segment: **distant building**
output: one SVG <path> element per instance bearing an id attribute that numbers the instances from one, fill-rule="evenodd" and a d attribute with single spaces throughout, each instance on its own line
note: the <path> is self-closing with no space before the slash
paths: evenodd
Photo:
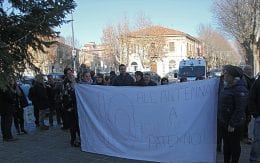
<path id="1" fill-rule="evenodd" d="M 177 69 L 181 60 L 189 57 L 193 57 L 202 56 L 202 45 L 201 41 L 194 37 L 190 35 L 183 32 L 172 29 L 166 28 L 159 26 L 154 26 L 143 29 L 129 33 L 127 38 L 123 40 L 124 44 L 121 44 L 126 47 L 123 51 L 123 58 L 125 58 L 122 62 L 128 65 L 128 71 L 133 72 L 138 70 L 141 71 L 152 71 L 157 72 L 160 76 L 164 76 L 167 73 Z"/>
<path id="2" fill-rule="evenodd" d="M 104 48 L 102 45 L 96 45 L 95 42 L 90 42 L 86 44 L 81 48 L 81 50 L 79 54 L 79 63 L 81 64 L 85 64 L 87 67 L 88 68 L 95 71 L 96 72 L 104 72 L 108 69 L 108 65 L 105 64 L 103 56 Z"/>
<path id="3" fill-rule="evenodd" d="M 36 51 L 31 50 L 34 58 L 32 62 L 40 69 L 41 73 L 46 74 L 52 73 L 56 73 L 58 72 L 63 73 L 63 71 L 65 67 L 69 67 L 73 68 L 73 59 L 75 59 L 76 68 L 77 67 L 79 66 L 79 62 L 78 58 L 80 49 L 74 49 L 76 54 L 75 58 L 72 55 L 72 53 L 73 47 L 65 44 L 61 42 L 57 41 L 57 42 L 53 44 L 48 48 L 45 49 L 46 52 Z M 27 75 L 34 75 L 33 71 L 29 69 L 27 69 L 25 73 Z"/>

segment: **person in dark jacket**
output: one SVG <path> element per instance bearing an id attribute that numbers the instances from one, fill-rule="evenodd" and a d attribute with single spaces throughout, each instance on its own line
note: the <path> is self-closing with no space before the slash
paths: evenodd
<path id="1" fill-rule="evenodd" d="M 93 85 L 105 85 L 104 79 L 104 75 L 100 73 L 99 72 L 96 76 L 96 80 L 94 84 L 93 82 Z"/>
<path id="2" fill-rule="evenodd" d="M 217 152 L 222 152 L 222 143 L 223 137 L 221 133 L 221 128 L 220 124 L 219 115 L 217 117 Z M 220 104 L 220 93 L 221 91 L 224 87 L 224 77 L 222 73 L 219 79 L 219 83 L 218 96 L 218 104 L 219 102 L 218 107 L 222 106 Z"/>
<path id="3" fill-rule="evenodd" d="M 27 132 L 24 127 L 24 112 L 23 108 L 27 106 L 28 106 L 28 102 L 24 93 L 19 85 L 14 81 L 13 80 L 11 88 L 14 94 L 13 101 L 14 99 L 14 115 L 13 113 L 14 119 L 14 124 L 17 131 L 17 134 L 21 134 L 21 132 L 25 134 L 27 134 Z"/>
<path id="4" fill-rule="evenodd" d="M 143 81 L 144 83 L 143 78 L 143 73 L 140 71 L 136 71 L 135 74 L 135 78 L 136 80 L 134 84 L 136 86 L 143 86 Z"/>
<path id="5" fill-rule="evenodd" d="M 112 85 L 115 86 L 130 86 L 134 84 L 134 80 L 126 71 L 126 66 L 124 64 L 120 64 L 122 65 L 119 65 L 120 76 L 119 74 L 113 81 Z"/>
<path id="6" fill-rule="evenodd" d="M 254 126 L 253 139 L 252 146 L 250 154 L 250 162 L 254 163 L 259 162 L 260 162 L 260 77 L 258 77 L 258 78 L 254 83 L 251 88 L 250 92 L 249 105 L 250 111 L 252 112 L 254 119 L 255 117 Z"/>
<path id="7" fill-rule="evenodd" d="M 29 88 L 29 92 L 28 97 L 31 102 L 32 102 L 34 115 L 35 119 L 35 123 L 36 127 L 39 127 L 39 108 L 38 110 L 36 103 L 35 105 L 36 101 L 35 97 L 36 95 L 34 94 L 36 94 L 34 86 L 35 86 L 36 82 L 35 80 L 32 80 L 32 85 L 30 89 Z"/>
<path id="8" fill-rule="evenodd" d="M 144 76 L 143 82 L 143 86 L 157 86 L 157 85 L 153 80 L 152 82 L 151 77 L 149 73 L 145 73 Z"/>
<path id="9" fill-rule="evenodd" d="M 242 74 L 238 70 L 236 66 L 231 65 L 227 65 L 223 67 L 224 82 L 224 86 L 220 93 L 219 104 L 219 121 L 223 138 L 224 159 L 224 163 L 238 163 L 240 156 L 241 151 L 240 140 L 241 130 L 245 122 L 245 110 L 248 104 L 248 99 L 249 93 L 246 87 L 244 80 L 242 80 Z"/>
<path id="10" fill-rule="evenodd" d="M 14 141 L 18 139 L 13 138 L 13 136 L 11 130 L 13 118 L 14 109 L 13 104 L 14 106 L 14 100 L 13 102 L 14 95 L 11 90 L 10 86 L 7 86 L 5 90 L 0 89 L 0 101 L 1 105 L 0 109 L 1 121 L 1 130 L 3 138 L 3 141 Z"/>
<path id="11" fill-rule="evenodd" d="M 255 78 L 253 76 L 253 71 L 252 66 L 248 65 L 245 65 L 243 68 L 243 74 L 244 72 L 243 78 L 245 81 L 247 85 L 248 90 L 250 90 L 250 89 L 252 86 L 255 80 Z M 252 116 L 249 110 L 250 110 L 249 105 L 246 110 L 246 122 L 243 129 L 243 133 L 241 139 L 242 139 L 244 143 L 249 144 L 253 143 L 252 142 L 252 141 L 248 134 L 248 127 L 251 120 L 251 116 Z"/>
<path id="12" fill-rule="evenodd" d="M 77 133 L 80 140 L 80 134 L 78 118 L 76 103 L 75 90 L 74 91 L 75 80 L 74 75 L 72 69 L 68 68 L 65 68 L 64 72 L 65 78 L 63 83 L 62 98 L 63 106 L 66 111 L 66 113 L 68 116 L 68 124 L 69 124 L 71 140 L 70 143 L 72 147 L 78 147 L 80 146 L 80 142 L 76 141 L 76 137 Z"/>
<path id="13" fill-rule="evenodd" d="M 44 83 L 43 76 L 41 75 L 36 75 L 35 80 L 35 84 L 33 88 L 34 96 L 34 102 L 35 106 L 39 109 L 39 126 L 41 130 L 48 130 L 49 128 L 49 126 L 45 125 L 44 120 L 44 119 L 46 115 L 48 110 L 49 110 L 50 106 L 48 99 L 48 96 L 46 87 Z"/>
<path id="14" fill-rule="evenodd" d="M 164 77 L 161 79 L 161 85 L 168 85 L 169 83 L 169 82 L 168 78 Z"/>
<path id="15" fill-rule="evenodd" d="M 53 126 L 53 117 L 55 113 L 56 110 L 55 105 L 55 92 L 56 94 L 55 90 L 56 92 L 55 87 L 55 82 L 52 76 L 53 75 L 48 75 L 47 78 L 48 78 L 48 82 L 46 84 L 46 88 L 48 97 L 49 105 L 50 103 L 49 112 L 49 125 L 52 126 Z M 58 117 L 55 118 L 58 119 Z M 56 115 L 57 117 L 57 114 Z"/>
<path id="16" fill-rule="evenodd" d="M 113 81 L 117 76 L 115 72 L 116 71 L 110 71 L 110 76 L 109 74 L 110 80 L 109 86 L 110 85 L 112 85 Z"/>

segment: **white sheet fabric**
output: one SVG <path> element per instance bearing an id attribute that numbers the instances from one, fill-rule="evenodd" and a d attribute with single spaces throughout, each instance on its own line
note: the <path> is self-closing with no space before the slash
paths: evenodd
<path id="1" fill-rule="evenodd" d="M 132 159 L 152 161 L 184 163 L 199 162 L 203 162 L 216 163 L 216 121 L 218 82 L 218 79 L 208 79 L 210 80 L 195 81 L 184 83 L 177 83 L 168 85 L 148 87 L 125 87 L 99 86 L 79 84 L 75 86 L 81 136 L 81 147 L 83 151 L 120 157 Z"/>

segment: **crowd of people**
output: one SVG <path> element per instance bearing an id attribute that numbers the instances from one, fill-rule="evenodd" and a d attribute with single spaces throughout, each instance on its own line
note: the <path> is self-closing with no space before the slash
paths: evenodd
<path id="1" fill-rule="evenodd" d="M 220 78 L 218 106 L 218 128 L 217 151 L 221 152 L 223 150 L 225 163 L 237 163 L 239 159 L 241 151 L 240 140 L 252 145 L 252 150 L 250 156 L 250 161 L 255 162 L 260 161 L 260 78 L 255 79 L 252 74 L 252 67 L 246 66 L 242 69 L 236 66 L 226 64 L 223 68 L 223 72 Z M 140 71 L 136 71 L 133 78 L 126 70 L 126 66 L 122 64 L 119 67 L 119 76 L 113 70 L 108 77 L 100 73 L 95 74 L 94 71 L 86 70 L 78 74 L 76 79 L 71 68 L 65 68 L 64 71 L 65 78 L 61 81 L 54 81 L 53 77 L 48 75 L 48 82 L 45 83 L 42 75 L 37 75 L 30 88 L 28 97 L 32 102 L 34 108 L 35 126 L 41 130 L 48 130 L 49 126 L 44 123 L 47 114 L 49 117 L 49 125 L 53 126 L 53 116 L 56 115 L 57 124 L 62 125 L 61 129 L 65 130 L 70 129 L 70 144 L 74 147 L 80 147 L 80 134 L 74 87 L 75 83 L 94 85 L 125 86 L 148 86 L 165 85 L 169 84 L 169 80 L 163 77 L 159 83 L 152 81 L 150 73 L 144 73 Z M 26 98 L 19 85 L 16 84 L 15 80 L 11 80 L 6 90 L 1 90 L 1 107 L 0 111 L 1 119 L 1 129 L 3 137 L 3 141 L 12 141 L 16 140 L 12 135 L 11 129 L 13 120 L 18 134 L 23 133 L 28 134 L 24 127 L 23 108 L 28 105 Z M 254 136 L 252 140 L 248 137 L 248 125 L 253 115 L 254 119 Z M 188 78 L 182 77 L 180 82 L 186 82 Z M 204 78 L 199 77 L 195 80 L 203 80 Z"/>

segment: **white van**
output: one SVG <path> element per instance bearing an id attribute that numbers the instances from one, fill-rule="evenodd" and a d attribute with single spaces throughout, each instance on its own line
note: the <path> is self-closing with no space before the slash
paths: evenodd
<path id="1" fill-rule="evenodd" d="M 197 58 L 199 59 L 188 59 L 180 61 L 179 66 L 178 78 L 186 77 L 188 81 L 196 80 L 196 78 L 206 78 L 206 63 L 205 59 L 201 58 Z"/>

